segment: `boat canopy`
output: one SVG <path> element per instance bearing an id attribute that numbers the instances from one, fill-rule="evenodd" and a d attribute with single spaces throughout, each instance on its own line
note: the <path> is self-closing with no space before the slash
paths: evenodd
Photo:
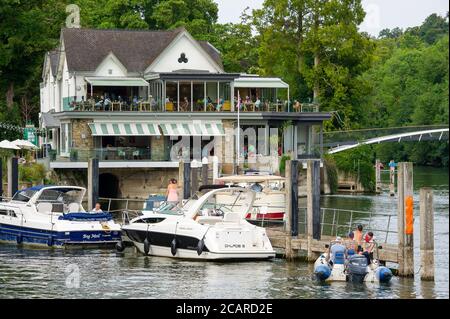
<path id="1" fill-rule="evenodd" d="M 216 179 L 216 181 L 221 181 L 227 183 L 258 183 L 276 181 L 283 181 L 287 180 L 283 177 L 274 175 L 235 175 L 231 176 L 227 176 Z"/>

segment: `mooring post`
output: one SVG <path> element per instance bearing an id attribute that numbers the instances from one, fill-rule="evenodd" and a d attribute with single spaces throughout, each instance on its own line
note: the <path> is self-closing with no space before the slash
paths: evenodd
<path id="1" fill-rule="evenodd" d="M 316 257 L 312 250 L 312 240 L 320 240 L 321 236 L 320 213 L 320 160 L 308 160 L 307 165 L 307 247 L 307 259 L 311 261 L 315 259 Z"/>
<path id="2" fill-rule="evenodd" d="M 395 164 L 392 160 L 390 163 L 389 169 L 390 177 L 389 188 L 389 192 L 390 196 L 395 196 Z M 398 179 L 397 180 L 398 182 Z"/>
<path id="3" fill-rule="evenodd" d="M 286 178 L 285 185 L 286 198 L 285 203 L 286 208 L 285 213 L 285 229 L 286 233 L 285 242 L 285 255 L 286 259 L 291 260 L 293 259 L 294 253 L 292 249 L 292 224 L 293 208 L 292 204 L 293 204 L 292 198 L 293 196 L 292 191 L 293 191 L 291 174 L 292 170 L 292 160 L 287 160 L 285 164 L 285 174 Z"/>
<path id="4" fill-rule="evenodd" d="M 190 198 L 191 194 L 191 164 L 188 162 L 186 162 L 182 165 L 184 166 L 183 173 L 183 199 L 186 199 Z"/>
<path id="5" fill-rule="evenodd" d="M 414 201 L 413 200 L 413 164 L 410 162 L 402 162 L 398 164 L 397 188 L 398 198 L 398 222 L 397 220 L 398 228 L 398 249 L 399 271 L 399 276 L 414 276 L 413 226 L 414 221 L 413 210 Z"/>
<path id="6" fill-rule="evenodd" d="M 17 191 L 18 189 L 18 158 L 14 156 L 9 158 L 7 164 L 8 176 L 8 191 L 7 196 L 12 198 Z"/>
<path id="7" fill-rule="evenodd" d="M 434 219 L 433 196 L 433 192 L 431 188 L 425 187 L 420 189 L 420 249 L 421 261 L 420 276 L 422 280 L 427 280 L 434 281 Z"/>
<path id="8" fill-rule="evenodd" d="M 381 164 L 380 160 L 376 159 L 375 166 L 375 171 L 376 191 L 377 192 L 381 191 Z"/>
<path id="9" fill-rule="evenodd" d="M 93 209 L 98 200 L 99 194 L 99 160 L 96 158 L 90 158 L 88 164 L 88 208 L 89 210 Z"/>
<path id="10" fill-rule="evenodd" d="M 191 196 L 197 192 L 199 187 L 199 168 L 197 167 L 192 167 L 191 170 L 191 192 L 190 196 Z"/>
<path id="11" fill-rule="evenodd" d="M 208 159 L 207 157 L 203 157 L 202 162 L 202 168 L 201 173 L 202 181 L 202 185 L 207 185 L 208 183 Z"/>

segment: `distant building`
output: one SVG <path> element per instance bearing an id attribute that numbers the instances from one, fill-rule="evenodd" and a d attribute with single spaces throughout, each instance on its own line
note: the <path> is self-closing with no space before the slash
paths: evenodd
<path id="1" fill-rule="evenodd" d="M 74 28 L 62 29 L 59 46 L 46 54 L 43 67 L 41 93 L 40 126 L 48 132 L 41 142 L 51 146 L 56 155 L 50 159 L 50 168 L 63 175 L 78 169 L 86 170 L 88 158 L 97 157 L 101 163 L 100 190 L 105 190 L 102 195 L 140 197 L 166 186 L 167 178 L 177 176 L 178 161 L 171 157 L 171 148 L 183 138 L 189 138 L 193 146 L 193 136 L 201 136 L 200 142 L 203 147 L 211 142 L 212 137 L 222 139 L 221 152 L 213 151 L 220 156 L 222 173 L 232 173 L 236 162 L 236 142 L 233 136 L 225 136 L 225 131 L 237 128 L 237 101 L 238 91 L 241 99 L 240 122 L 242 129 L 253 128 L 264 132 L 263 136 L 268 140 L 269 128 L 282 127 L 286 121 L 292 121 L 292 126 L 284 130 L 282 151 L 301 159 L 321 156 L 321 130 L 323 121 L 330 118 L 330 114 L 314 109 L 303 110 L 295 109 L 289 99 L 289 86 L 279 78 L 265 78 L 254 75 L 230 73 L 224 71 L 220 52 L 207 42 L 195 40 L 184 28 L 167 31 L 103 30 Z M 269 156 L 269 144 L 252 145 L 258 156 Z M 191 149 L 187 156 L 191 159 L 205 154 L 197 154 Z M 247 149 L 249 141 L 244 137 L 242 147 Z M 225 153 L 232 154 L 231 162 L 224 159 Z"/>

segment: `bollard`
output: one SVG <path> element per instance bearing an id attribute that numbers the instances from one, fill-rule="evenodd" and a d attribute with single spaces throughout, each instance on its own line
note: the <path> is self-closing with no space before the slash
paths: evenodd
<path id="1" fill-rule="evenodd" d="M 433 197 L 433 192 L 431 188 L 426 187 L 420 189 L 420 249 L 421 263 L 420 274 L 421 280 L 425 280 L 434 281 L 434 220 Z"/>
<path id="2" fill-rule="evenodd" d="M 398 165 L 397 187 L 398 197 L 398 246 L 399 274 L 401 276 L 407 276 L 414 277 L 413 226 L 414 219 L 413 212 L 413 164 L 409 162 L 403 162 Z"/>
<path id="3" fill-rule="evenodd" d="M 7 196 L 12 198 L 17 191 L 18 189 L 18 158 L 16 157 L 10 157 L 8 160 L 7 164 L 8 174 L 8 189 Z"/>
<path id="4" fill-rule="evenodd" d="M 307 240 L 308 244 L 307 251 L 307 259 L 311 261 L 315 259 L 316 257 L 311 248 L 312 243 L 313 239 L 316 240 L 320 240 L 321 236 L 320 213 L 320 161 L 316 160 L 308 160 L 307 165 Z"/>
<path id="5" fill-rule="evenodd" d="M 90 158 L 88 164 L 88 210 L 90 210 L 94 207 L 98 200 L 99 194 L 99 160 L 95 158 Z"/>

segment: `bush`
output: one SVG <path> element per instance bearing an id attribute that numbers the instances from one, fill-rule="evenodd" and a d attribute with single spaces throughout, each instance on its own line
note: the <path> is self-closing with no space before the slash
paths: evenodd
<path id="1" fill-rule="evenodd" d="M 286 161 L 291 159 L 290 155 L 283 154 L 280 160 L 279 169 L 280 175 L 282 175 L 282 177 L 285 173 Z"/>
<path id="2" fill-rule="evenodd" d="M 29 182 L 35 184 L 40 183 L 45 179 L 46 171 L 45 167 L 41 164 L 35 163 L 31 164 L 27 164 L 19 165 L 19 180 L 23 182 Z"/>
<path id="3" fill-rule="evenodd" d="M 336 193 L 338 189 L 338 174 L 336 164 L 334 160 L 330 155 L 326 155 L 324 158 L 324 164 L 326 168 L 327 175 L 330 188 L 332 194 Z"/>

